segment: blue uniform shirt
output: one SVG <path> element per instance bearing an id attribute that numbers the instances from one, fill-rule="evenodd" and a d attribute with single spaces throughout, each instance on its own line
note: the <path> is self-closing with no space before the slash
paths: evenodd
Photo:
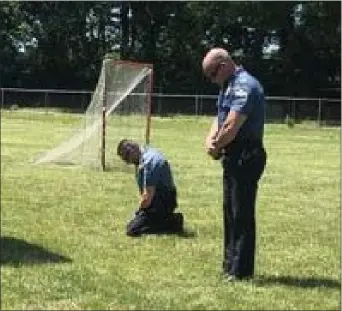
<path id="1" fill-rule="evenodd" d="M 146 147 L 142 150 L 142 154 L 140 160 L 139 167 L 137 171 L 136 178 L 140 193 L 142 193 L 143 189 L 148 186 L 152 186 L 156 187 L 156 192 L 163 191 L 168 191 L 176 188 L 175 186 L 171 170 L 168 162 L 160 151 L 150 147 Z"/>
<path id="2" fill-rule="evenodd" d="M 262 139 L 263 137 L 265 115 L 265 101 L 263 88 L 259 82 L 245 70 L 241 67 L 238 67 L 235 73 L 228 81 L 224 88 L 221 89 L 217 102 L 218 112 L 218 126 L 221 127 L 227 116 L 230 110 L 236 111 L 248 116 L 246 120 L 240 129 L 236 137 L 237 139 L 242 138 Z"/>

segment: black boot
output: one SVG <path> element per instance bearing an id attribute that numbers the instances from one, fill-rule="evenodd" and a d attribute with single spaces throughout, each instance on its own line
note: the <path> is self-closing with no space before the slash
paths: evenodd
<path id="1" fill-rule="evenodd" d="M 171 231 L 174 232 L 178 233 L 179 232 L 183 232 L 184 228 L 183 226 L 184 224 L 184 217 L 182 213 L 174 213 L 171 215 L 170 222 Z"/>

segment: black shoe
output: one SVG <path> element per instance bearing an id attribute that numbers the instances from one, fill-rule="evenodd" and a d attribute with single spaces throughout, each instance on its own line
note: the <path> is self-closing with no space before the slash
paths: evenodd
<path id="1" fill-rule="evenodd" d="M 229 283 L 235 282 L 238 281 L 247 281 L 253 278 L 251 277 L 253 276 L 239 276 L 227 273 L 224 273 L 223 276 L 223 281 Z"/>
<path id="2" fill-rule="evenodd" d="M 223 281 L 226 283 L 231 283 L 237 281 L 238 279 L 235 275 L 225 274 L 223 276 Z"/>
<path id="3" fill-rule="evenodd" d="M 184 217 L 182 213 L 174 213 L 173 215 L 172 213 L 171 223 L 171 227 L 173 232 L 183 232 L 184 230 L 183 226 L 184 224 Z"/>

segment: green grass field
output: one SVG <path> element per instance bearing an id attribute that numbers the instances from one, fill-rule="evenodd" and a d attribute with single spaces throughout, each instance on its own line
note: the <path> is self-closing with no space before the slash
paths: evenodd
<path id="1" fill-rule="evenodd" d="M 268 164 L 260 183 L 257 207 L 257 246 L 255 279 L 226 285 L 221 278 L 222 244 L 222 192 L 220 163 L 209 159 L 204 152 L 203 141 L 212 119 L 205 117 L 152 118 L 152 143 L 166 154 L 172 164 L 179 193 L 180 210 L 185 214 L 186 236 L 167 235 L 130 238 L 125 235 L 125 224 L 132 216 L 138 197 L 134 176 L 129 172 L 100 172 L 89 169 L 73 169 L 56 166 L 33 166 L 28 162 L 39 153 L 56 145 L 66 132 L 75 122 L 75 116 L 64 114 L 39 114 L 19 111 L 2 111 L 1 120 L 1 310 L 341 310 L 340 239 L 340 128 L 321 128 L 300 124 L 291 129 L 284 125 L 265 125 L 265 143 L 268 153 Z"/>

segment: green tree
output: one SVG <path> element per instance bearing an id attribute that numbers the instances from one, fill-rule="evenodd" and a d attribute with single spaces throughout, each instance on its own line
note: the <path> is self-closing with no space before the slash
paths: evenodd
<path id="1" fill-rule="evenodd" d="M 201 68 L 201 62 L 204 55 L 212 46 L 226 47 L 234 57 L 263 82 L 268 95 L 309 95 L 314 96 L 319 88 L 340 84 L 340 61 L 341 3 L 336 1 L 324 2 L 302 2 L 208 1 L 190 2 L 174 1 L 122 1 L 104 2 L 91 1 L 89 2 L 0 2 L 0 33 L 1 47 L 0 78 L 1 85 L 49 88 L 80 88 L 93 89 L 104 57 L 118 58 L 143 62 L 153 63 L 155 71 L 155 86 L 165 92 L 214 94 L 218 88 L 204 79 Z M 271 54 L 265 55 L 265 48 L 272 40 L 279 45 L 279 50 Z"/>
<path id="2" fill-rule="evenodd" d="M 18 63 L 17 63 L 19 55 L 20 44 L 24 34 L 22 27 L 22 14 L 20 11 L 18 2 L 9 2 L 5 1 L 0 3 L 0 47 L 1 45 L 0 54 L 0 86 L 8 87 L 9 86 L 14 86 L 15 73 L 18 69 Z"/>
<path id="3" fill-rule="evenodd" d="M 32 37 L 36 40 L 37 44 L 33 60 L 34 74 L 41 87 L 68 88 L 92 87 L 97 79 L 97 75 L 103 58 L 108 52 L 112 52 L 115 46 L 118 42 L 117 29 L 117 25 L 113 20 L 115 3 L 106 2 L 21 2 L 21 8 L 26 14 L 26 22 L 32 26 Z"/>

